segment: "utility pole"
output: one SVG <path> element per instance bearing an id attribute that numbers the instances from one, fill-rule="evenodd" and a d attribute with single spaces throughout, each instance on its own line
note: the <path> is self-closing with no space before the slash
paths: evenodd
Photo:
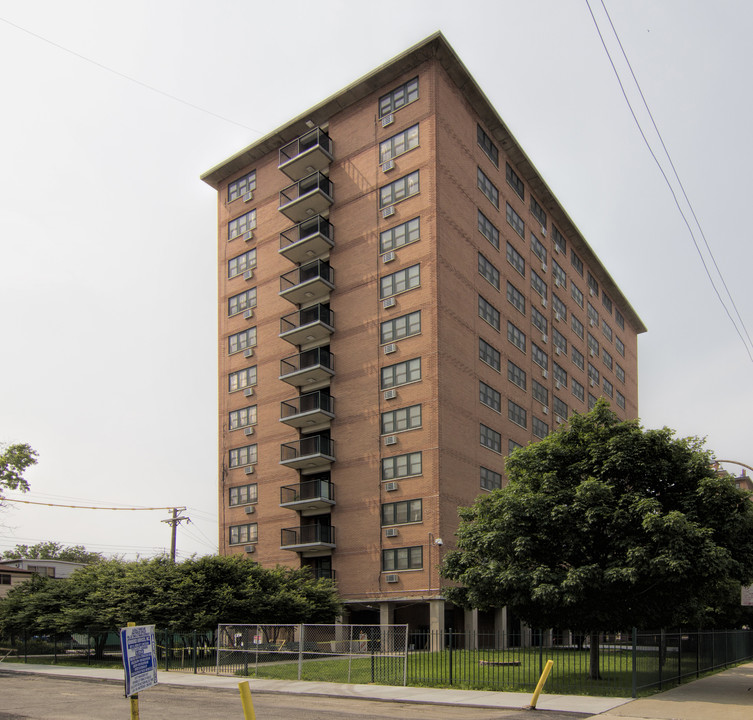
<path id="1" fill-rule="evenodd" d="M 175 563 L 176 553 L 176 541 L 177 527 L 183 520 L 188 521 L 191 519 L 186 516 L 181 516 L 178 514 L 185 511 L 186 507 L 179 507 L 181 508 L 174 507 L 172 510 L 172 517 L 162 521 L 160 521 L 171 525 L 171 544 L 170 557 L 172 562 Z"/>

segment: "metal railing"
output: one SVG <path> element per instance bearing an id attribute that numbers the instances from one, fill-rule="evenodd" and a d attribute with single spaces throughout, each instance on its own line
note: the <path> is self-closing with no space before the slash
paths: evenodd
<path id="1" fill-rule="evenodd" d="M 334 229 L 330 222 L 321 216 L 317 215 L 309 219 L 303 221 L 285 231 L 280 234 L 280 249 L 284 249 L 288 246 L 313 237 L 319 235 L 326 239 L 329 245 L 333 243 Z"/>
<path id="2" fill-rule="evenodd" d="M 334 370 L 334 356 L 329 350 L 322 348 L 314 348 L 283 359 L 281 360 L 280 371 L 281 377 L 290 374 L 319 366 L 332 371 Z"/>

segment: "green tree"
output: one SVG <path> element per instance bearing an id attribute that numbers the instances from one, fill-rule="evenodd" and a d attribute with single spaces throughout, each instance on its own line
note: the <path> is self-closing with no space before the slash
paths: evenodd
<path id="1" fill-rule="evenodd" d="M 747 494 L 716 475 L 711 466 L 711 455 L 696 438 L 677 439 L 671 429 L 645 430 L 635 421 L 619 421 L 603 400 L 587 415 L 573 415 L 568 425 L 539 442 L 517 450 L 507 459 L 508 484 L 502 489 L 479 498 L 472 508 L 461 509 L 457 549 L 445 557 L 441 575 L 460 584 L 446 590 L 448 598 L 467 607 L 486 608 L 506 606 L 533 627 L 560 627 L 591 634 L 590 676 L 599 678 L 598 632 L 636 627 L 655 628 L 712 623 L 730 603 L 730 587 L 753 580 L 753 506 Z"/>
<path id="2" fill-rule="evenodd" d="M 0 504 L 2 504 L 3 496 L 2 492 L 4 488 L 13 490 L 18 489 L 24 492 L 29 491 L 29 483 L 24 477 L 24 472 L 31 466 L 37 463 L 37 452 L 27 444 L 12 444 L 0 447 Z"/>
<path id="3" fill-rule="evenodd" d="M 46 541 L 31 546 L 20 544 L 16 545 L 13 549 L 5 551 L 2 555 L 2 559 L 18 559 L 22 558 L 39 559 L 54 559 L 71 562 L 86 563 L 99 561 L 104 558 L 100 553 L 89 551 L 82 545 L 66 546 L 56 541 Z"/>

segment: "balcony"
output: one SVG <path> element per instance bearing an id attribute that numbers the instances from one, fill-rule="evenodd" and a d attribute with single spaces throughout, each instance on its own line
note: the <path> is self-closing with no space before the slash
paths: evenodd
<path id="1" fill-rule="evenodd" d="M 289 550 L 306 553 L 312 551 L 330 550 L 335 548 L 335 528 L 331 526 L 309 525 L 300 527 L 286 528 L 281 529 L 281 549 Z"/>
<path id="2" fill-rule="evenodd" d="M 329 166 L 333 160 L 333 147 L 331 138 L 324 131 L 317 127 L 284 146 L 279 152 L 279 163 L 278 168 L 292 180 L 296 181 L 314 172 L 323 170 Z"/>
<path id="3" fill-rule="evenodd" d="M 288 486 L 283 486 L 280 491 L 280 506 L 301 512 L 303 516 L 315 515 L 330 511 L 331 507 L 335 505 L 334 492 L 334 485 L 327 480 L 317 479 Z"/>
<path id="4" fill-rule="evenodd" d="M 292 303 L 298 305 L 326 300 L 334 287 L 334 271 L 326 261 L 315 260 L 281 276 L 280 281 L 280 296 Z"/>
<path id="5" fill-rule="evenodd" d="M 281 414 L 280 421 L 292 427 L 304 429 L 330 422 L 334 417 L 334 398 L 328 394 L 320 391 L 316 391 L 303 394 L 293 399 L 281 403 Z"/>
<path id="6" fill-rule="evenodd" d="M 326 469 L 335 461 L 334 450 L 334 441 L 326 435 L 317 434 L 306 436 L 296 441 L 281 444 L 281 455 L 280 464 L 290 468 L 311 470 Z"/>
<path id="7" fill-rule="evenodd" d="M 333 203 L 334 186 L 328 178 L 319 172 L 315 172 L 281 191 L 279 197 L 279 211 L 295 223 L 300 223 L 306 218 L 326 212 Z"/>
<path id="8" fill-rule="evenodd" d="M 326 348 L 321 347 L 305 351 L 281 360 L 280 367 L 280 380 L 299 388 L 327 383 L 334 375 L 334 356 Z"/>
<path id="9" fill-rule="evenodd" d="M 289 260 L 297 264 L 302 264 L 329 252 L 334 245 L 334 230 L 331 224 L 320 215 L 314 217 L 304 221 L 280 234 L 280 245 L 279 252 Z"/>
<path id="10" fill-rule="evenodd" d="M 326 568 L 315 567 L 311 567 L 312 574 L 315 579 L 329 579 L 335 581 L 336 579 L 336 573 L 334 569 Z"/>
<path id="11" fill-rule="evenodd" d="M 279 337 L 295 345 L 304 345 L 329 339 L 334 332 L 334 312 L 321 303 L 295 312 L 281 318 L 280 323 L 280 332 Z"/>

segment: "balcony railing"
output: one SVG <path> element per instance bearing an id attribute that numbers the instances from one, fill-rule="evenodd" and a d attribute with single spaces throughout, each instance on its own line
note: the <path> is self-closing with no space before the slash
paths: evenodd
<path id="1" fill-rule="evenodd" d="M 334 288 L 334 271 L 327 261 L 315 260 L 281 276 L 280 281 L 280 296 L 294 304 L 299 305 L 325 299 Z"/>
<path id="2" fill-rule="evenodd" d="M 330 165 L 333 159 L 333 147 L 331 138 L 324 131 L 317 127 L 284 146 L 279 152 L 279 169 L 293 180 L 299 180 L 306 175 L 314 172 L 323 170 Z"/>
<path id="3" fill-rule="evenodd" d="M 279 211 L 286 215 L 292 221 L 298 223 L 311 216 L 321 214 L 326 211 L 334 203 L 334 187 L 331 181 L 320 172 L 315 172 L 282 190 L 279 196 Z"/>
<path id="4" fill-rule="evenodd" d="M 295 398 L 281 402 L 281 414 L 280 421 L 292 427 L 303 428 L 316 426 L 331 421 L 334 417 L 334 398 L 325 392 L 315 391 L 303 394 Z"/>
<path id="5" fill-rule="evenodd" d="M 329 252 L 334 245 L 334 229 L 329 221 L 318 215 L 300 223 L 280 234 L 280 247 L 279 252 L 292 262 L 299 264 L 306 262 Z"/>
<path id="6" fill-rule="evenodd" d="M 334 312 L 322 304 L 318 304 L 295 312 L 281 318 L 280 323 L 280 332 L 279 337 L 295 345 L 304 345 L 309 343 L 321 341 L 330 337 L 334 331 Z"/>
<path id="7" fill-rule="evenodd" d="M 304 437 L 296 441 L 281 444 L 281 455 L 280 464 L 289 467 L 299 469 L 308 469 L 325 468 L 335 461 L 334 448 L 334 441 L 326 435 L 315 434 Z"/>
<path id="8" fill-rule="evenodd" d="M 280 506 L 297 510 L 305 516 L 319 514 L 324 511 L 328 511 L 335 503 L 335 494 L 334 485 L 326 480 L 316 479 L 287 486 L 283 486 L 280 491 Z"/>
<path id="9" fill-rule="evenodd" d="M 323 347 L 319 347 L 282 359 L 280 365 L 280 379 L 296 387 L 319 385 L 330 380 L 335 373 L 334 366 L 334 356 L 329 350 Z"/>
<path id="10" fill-rule="evenodd" d="M 314 579 L 325 579 L 336 580 L 336 573 L 334 569 L 328 568 L 317 568 L 309 566 L 313 575 Z"/>
<path id="11" fill-rule="evenodd" d="M 286 528 L 281 529 L 281 549 L 285 549 L 297 551 L 314 550 L 335 547 L 335 528 L 331 526 L 311 525 L 298 527 Z"/>

